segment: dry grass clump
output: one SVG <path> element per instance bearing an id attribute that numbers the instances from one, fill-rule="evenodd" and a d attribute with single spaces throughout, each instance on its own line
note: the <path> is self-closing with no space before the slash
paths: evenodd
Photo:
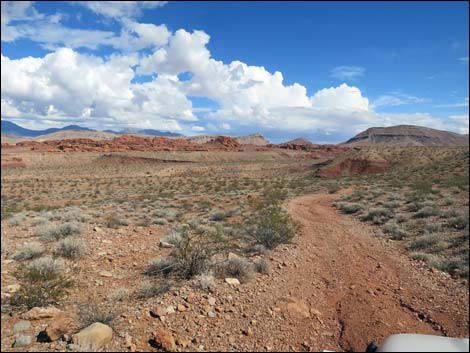
<path id="1" fill-rule="evenodd" d="M 54 241 L 62 239 L 71 236 L 78 236 L 82 234 L 83 230 L 79 224 L 75 222 L 69 222 L 64 224 L 54 225 L 52 224 L 39 227 L 36 231 L 36 235 L 40 237 L 43 241 Z"/>
<path id="2" fill-rule="evenodd" d="M 15 260 L 20 261 L 33 259 L 41 256 L 45 251 L 45 249 L 43 245 L 39 243 L 33 242 L 34 243 L 29 243 L 22 245 L 20 249 L 13 253 L 11 257 Z"/>
<path id="3" fill-rule="evenodd" d="M 138 296 L 142 298 L 148 298 L 152 297 L 168 292 L 171 288 L 170 283 L 165 281 L 159 280 L 154 280 L 152 281 L 148 281 L 142 282 L 138 292 Z"/>
<path id="4" fill-rule="evenodd" d="M 253 278 L 254 273 L 254 269 L 253 264 L 246 259 L 241 257 L 235 257 L 228 260 L 219 265 L 217 271 L 220 277 L 234 277 L 240 280 L 240 282 L 245 283 L 249 281 Z"/>
<path id="5" fill-rule="evenodd" d="M 354 214 L 359 212 L 363 210 L 364 209 L 364 205 L 359 203 L 345 202 L 340 202 L 337 206 L 339 210 L 346 214 Z"/>
<path id="6" fill-rule="evenodd" d="M 56 255 L 68 258 L 76 259 L 85 255 L 87 250 L 85 242 L 81 239 L 73 238 L 69 238 L 61 239 L 58 243 L 55 252 Z"/>

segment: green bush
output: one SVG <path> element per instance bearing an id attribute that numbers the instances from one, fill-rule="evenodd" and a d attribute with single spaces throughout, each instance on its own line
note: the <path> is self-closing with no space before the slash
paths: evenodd
<path id="1" fill-rule="evenodd" d="M 397 240 L 401 240 L 405 239 L 405 232 L 400 228 L 396 222 L 390 221 L 392 222 L 388 222 L 384 227 L 385 232 L 390 235 L 392 239 Z"/>
<path id="2" fill-rule="evenodd" d="M 381 225 L 382 224 L 386 223 L 388 219 L 392 218 L 392 213 L 390 209 L 384 208 L 371 208 L 368 213 L 360 217 L 360 220 L 365 221 L 372 221 L 372 223 Z"/>
<path id="3" fill-rule="evenodd" d="M 252 217 L 248 219 L 246 233 L 249 239 L 253 240 L 257 243 L 262 245 L 271 250 L 280 244 L 293 242 L 292 241 L 298 229 L 298 225 L 294 222 L 290 216 L 281 206 L 282 198 L 275 194 L 270 193 L 264 196 L 264 201 L 253 201 L 253 212 Z"/>
<path id="4" fill-rule="evenodd" d="M 178 237 L 175 237 L 173 242 L 175 247 L 169 256 L 164 258 L 152 261 L 146 271 L 146 274 L 152 276 L 160 275 L 167 276 L 171 274 L 188 278 L 199 275 L 207 270 L 209 266 L 211 257 L 223 249 L 226 245 L 220 233 L 203 227 L 198 227 L 194 224 L 184 224 L 179 233 Z"/>
<path id="5" fill-rule="evenodd" d="M 414 216 L 416 218 L 427 218 L 433 216 L 435 216 L 439 214 L 439 211 L 434 207 L 430 206 L 426 206 L 418 210 Z"/>
<path id="6" fill-rule="evenodd" d="M 142 283 L 138 292 L 138 296 L 142 298 L 148 298 L 152 297 L 168 292 L 171 288 L 170 283 L 166 282 L 160 280 L 158 281 L 146 281 Z"/>
<path id="7" fill-rule="evenodd" d="M 339 210 L 346 214 L 353 214 L 361 211 L 364 207 L 365 206 L 359 203 L 344 202 L 340 202 L 337 207 L 338 207 Z"/>
<path id="8" fill-rule="evenodd" d="M 469 219 L 468 215 L 459 215 L 461 216 L 454 217 L 448 220 L 448 225 L 453 228 L 460 230 L 467 229 L 469 226 Z"/>
<path id="9" fill-rule="evenodd" d="M 15 274 L 17 278 L 21 281 L 21 286 L 18 292 L 14 294 L 10 301 L 11 305 L 25 307 L 29 309 L 35 307 L 42 307 L 58 303 L 66 293 L 69 288 L 73 285 L 73 281 L 64 274 L 64 263 L 60 260 L 54 260 L 49 257 L 45 257 L 34 260 L 30 265 L 21 267 Z"/>

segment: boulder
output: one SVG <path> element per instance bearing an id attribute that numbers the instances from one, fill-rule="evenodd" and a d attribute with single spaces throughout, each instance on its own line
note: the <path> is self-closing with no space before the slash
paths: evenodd
<path id="1" fill-rule="evenodd" d="M 174 339 L 171 333 L 166 330 L 162 328 L 161 328 L 155 333 L 154 334 L 154 339 L 158 347 L 159 347 L 165 351 L 169 352 L 173 352 L 176 351 L 176 344 Z"/>
<path id="2" fill-rule="evenodd" d="M 174 248 L 174 245 L 167 242 L 161 240 L 159 243 L 159 247 L 162 248 Z"/>
<path id="3" fill-rule="evenodd" d="M 287 302 L 284 306 L 284 311 L 295 318 L 301 319 L 310 317 L 310 311 L 309 307 L 305 301 L 297 298 L 289 298 Z"/>
<path id="4" fill-rule="evenodd" d="M 64 312 L 54 307 L 35 307 L 30 310 L 22 315 L 21 318 L 27 320 L 36 320 L 55 317 L 60 314 Z"/>
<path id="5" fill-rule="evenodd" d="M 240 283 L 238 279 L 236 278 L 225 278 L 225 282 L 230 285 L 235 286 L 240 285 Z"/>
<path id="6" fill-rule="evenodd" d="M 73 343 L 79 346 L 81 350 L 89 350 L 96 351 L 101 349 L 107 344 L 111 342 L 113 335 L 113 330 L 108 326 L 102 323 L 96 322 L 87 327 L 76 334 L 72 338 Z"/>
<path id="7" fill-rule="evenodd" d="M 63 313 L 57 316 L 47 327 L 44 332 L 45 332 L 48 341 L 56 341 L 64 335 L 68 335 L 72 334 L 75 328 L 74 322 L 74 318 Z"/>
<path id="8" fill-rule="evenodd" d="M 15 334 L 19 332 L 28 330 L 31 326 L 30 322 L 26 320 L 21 320 L 13 325 L 13 333 Z"/>
<path id="9" fill-rule="evenodd" d="M 5 292 L 10 293 L 16 293 L 21 287 L 21 285 L 19 284 L 11 284 L 13 285 L 9 285 L 5 287 Z"/>
<path id="10" fill-rule="evenodd" d="M 17 347 L 24 347 L 29 345 L 32 344 L 33 340 L 32 336 L 18 336 L 15 340 L 12 347 L 16 348 Z"/>

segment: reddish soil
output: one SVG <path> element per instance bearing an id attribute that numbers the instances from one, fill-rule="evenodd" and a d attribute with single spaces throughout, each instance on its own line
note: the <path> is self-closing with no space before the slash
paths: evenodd
<path id="1" fill-rule="evenodd" d="M 15 157 L 10 157 L 12 158 L 2 156 L 1 163 L 1 168 L 24 168 L 27 166 L 26 165 L 22 159 L 23 158 Z"/>
<path id="2" fill-rule="evenodd" d="M 381 173 L 387 170 L 391 165 L 386 161 L 381 161 L 371 160 L 360 158 L 351 158 L 353 159 L 348 159 L 340 163 L 328 165 L 321 170 L 320 173 L 321 176 L 336 176 L 353 175 L 370 174 Z"/>
<path id="3" fill-rule="evenodd" d="M 384 239 L 377 227 L 366 225 L 349 216 L 342 215 L 330 205 L 337 195 L 310 195 L 293 199 L 287 206 L 293 218 L 303 226 L 295 244 L 282 246 L 268 255 L 272 263 L 272 269 L 268 275 L 258 275 L 248 283 L 233 287 L 218 279 L 214 293 L 201 290 L 192 280 L 175 290 L 147 301 L 127 302 L 122 306 L 123 313 L 114 321 L 115 336 L 106 351 L 127 351 L 126 334 L 130 335 L 137 351 L 156 351 L 149 343 L 154 333 L 163 328 L 176 338 L 177 342 L 186 341 L 187 345 L 176 344 L 179 351 L 318 351 L 326 349 L 337 351 L 345 350 L 364 351 L 368 342 L 373 341 L 379 344 L 387 336 L 397 333 L 419 333 L 460 337 L 468 337 L 468 284 L 459 282 L 440 272 L 427 270 L 424 265 L 411 261 L 397 243 Z M 89 302 L 100 301 L 116 288 L 123 286 L 130 288 L 137 286 L 150 258 L 166 255 L 169 249 L 158 249 L 158 240 L 168 229 L 152 225 L 146 232 L 141 227 L 98 232 L 86 231 L 87 240 L 93 253 L 79 265 L 83 270 L 79 276 L 81 287 L 75 289 L 68 300 L 83 301 L 83 296 L 87 296 Z M 14 337 L 10 329 L 19 317 L 2 314 L 2 350 L 21 351 L 21 348 L 11 348 Z M 63 351 L 65 346 L 59 342 L 35 344 L 27 349 L 31 351 Z M 150 314 L 157 306 L 181 308 L 161 321 Z M 46 322 L 33 323 L 35 334 L 45 327 Z M 8 284 L 10 276 L 2 272 L 2 286 Z M 109 271 L 113 277 L 98 276 L 101 270 Z M 209 311 L 213 311 L 213 317 L 207 316 Z"/>
<path id="4" fill-rule="evenodd" d="M 85 138 L 54 140 L 40 142 L 36 141 L 23 141 L 14 145 L 12 144 L 2 143 L 2 149 L 7 149 L 20 148 L 34 151 L 47 152 L 113 152 L 136 151 L 266 151 L 280 149 L 284 149 L 306 151 L 314 154 L 315 158 L 327 156 L 331 157 L 336 156 L 350 149 L 349 147 L 343 147 L 332 145 L 316 145 L 312 144 L 307 146 L 291 144 L 260 146 L 240 143 L 234 138 L 225 136 L 218 136 L 205 143 L 200 144 L 192 142 L 182 138 L 178 138 L 154 137 L 152 138 L 129 135 L 123 135 L 110 140 L 96 140 Z"/>
<path id="5" fill-rule="evenodd" d="M 309 195 L 292 200 L 288 205 L 293 218 L 304 227 L 295 245 L 282 246 L 270 256 L 273 266 L 272 272 L 234 290 L 220 285 L 213 295 L 217 299 L 219 315 L 213 319 L 198 317 L 197 311 L 175 316 L 164 326 L 171 332 L 195 337 L 205 350 L 266 351 L 320 351 L 326 349 L 337 351 L 364 351 L 369 342 L 374 341 L 379 344 L 389 335 L 400 333 L 416 333 L 468 337 L 468 287 L 439 272 L 431 272 L 422 265 L 411 261 L 395 242 L 376 236 L 381 233 L 374 227 L 366 225 L 333 209 L 331 205 L 336 195 Z M 229 296 L 234 297 L 229 303 L 225 299 Z"/>
<path id="6" fill-rule="evenodd" d="M 276 145 L 275 146 L 282 149 L 295 150 L 312 152 L 316 152 L 321 155 L 330 156 L 335 156 L 350 150 L 350 148 L 336 145 L 331 145 L 327 144 L 323 145 L 308 143 L 308 141 L 303 142 L 301 138 L 293 141 Z"/>

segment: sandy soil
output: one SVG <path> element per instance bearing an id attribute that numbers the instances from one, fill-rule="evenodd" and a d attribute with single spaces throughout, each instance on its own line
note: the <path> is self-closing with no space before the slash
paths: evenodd
<path id="1" fill-rule="evenodd" d="M 188 346 L 178 346 L 179 350 L 295 351 L 342 350 L 364 351 L 368 342 L 373 341 L 379 344 L 387 336 L 397 333 L 420 333 L 461 337 L 468 336 L 468 287 L 441 272 L 431 271 L 408 258 L 396 243 L 383 238 L 378 228 L 366 225 L 335 210 L 331 204 L 338 195 L 308 195 L 291 200 L 287 206 L 293 218 L 303 226 L 295 244 L 282 246 L 267 256 L 272 261 L 272 271 L 267 275 L 258 275 L 250 282 L 234 288 L 218 279 L 216 290 L 212 293 L 201 290 L 192 281 L 162 296 L 146 301 L 126 303 L 126 311 L 114 322 L 115 336 L 107 350 L 126 350 L 125 336 L 130 335 L 137 351 L 157 350 L 149 344 L 152 332 L 163 327 L 180 340 L 188 342 Z M 94 296 L 105 295 L 100 289 L 115 285 L 136 286 L 135 274 L 141 273 L 152 252 L 151 244 L 156 244 L 162 232 L 136 233 L 132 240 L 114 235 L 104 248 L 97 245 L 95 251 L 109 251 L 120 256 L 105 266 L 100 259 L 85 275 L 85 282 L 94 287 Z M 10 350 L 13 339 L 10 330 L 17 318 L 2 315 L 2 349 Z M 162 321 L 148 314 L 159 305 L 185 306 Z M 106 285 L 96 287 L 93 275 L 103 269 L 113 272 L 114 279 L 119 275 L 120 281 L 100 278 Z M 45 344 L 37 343 L 27 350 L 62 350 L 66 347 L 57 343 Z M 97 244 L 102 243 L 106 234 L 99 236 Z M 140 236 L 147 238 L 147 243 L 140 243 Z M 124 268 L 130 273 L 121 273 Z M 138 253 L 138 258 L 132 259 Z"/>

